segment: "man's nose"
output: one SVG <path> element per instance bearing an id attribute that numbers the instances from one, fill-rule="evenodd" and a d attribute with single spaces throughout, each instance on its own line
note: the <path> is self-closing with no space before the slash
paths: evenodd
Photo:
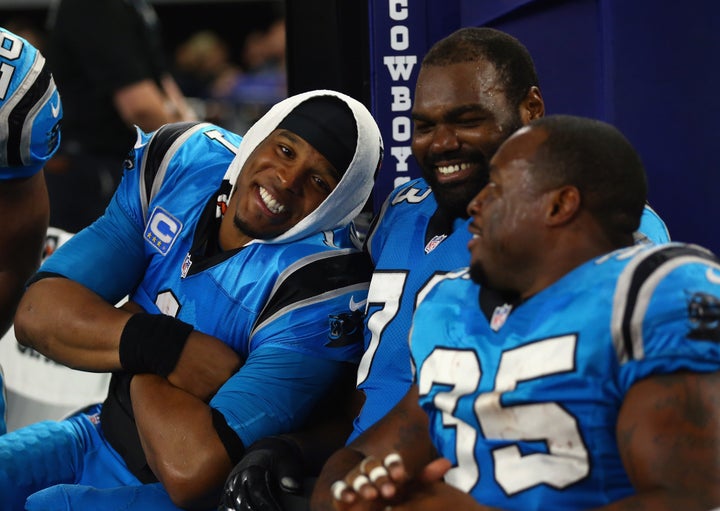
<path id="1" fill-rule="evenodd" d="M 459 148 L 460 144 L 455 130 L 450 126 L 439 124 L 433 132 L 431 144 L 433 151 L 438 152 L 446 152 L 456 150 Z"/>
<path id="2" fill-rule="evenodd" d="M 299 195 L 302 191 L 302 184 L 304 177 L 304 173 L 301 169 L 294 166 L 283 166 L 278 168 L 277 172 L 277 176 L 282 186 L 282 187 L 295 194 Z"/>
<path id="3" fill-rule="evenodd" d="M 479 214 L 482 207 L 483 195 L 485 188 L 483 188 L 477 195 L 472 198 L 467 207 L 467 212 L 470 217 L 475 216 Z"/>

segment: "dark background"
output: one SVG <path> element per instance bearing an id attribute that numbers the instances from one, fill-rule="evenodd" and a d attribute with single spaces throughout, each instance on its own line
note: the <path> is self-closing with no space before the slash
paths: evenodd
<path id="1" fill-rule="evenodd" d="M 151 1 L 161 21 L 168 57 L 172 57 L 173 50 L 193 33 L 205 29 L 215 30 L 229 44 L 234 58 L 239 61 L 240 53 L 245 37 L 253 30 L 266 28 L 275 17 L 282 14 L 285 8 L 283 0 L 262 0 L 258 1 L 246 0 L 234 1 L 190 0 L 165 1 Z M 0 2 L 0 25 L 4 25 L 10 20 L 25 19 L 43 31 L 48 13 L 47 2 L 37 1 L 35 7 L 28 7 L 29 2 Z"/>

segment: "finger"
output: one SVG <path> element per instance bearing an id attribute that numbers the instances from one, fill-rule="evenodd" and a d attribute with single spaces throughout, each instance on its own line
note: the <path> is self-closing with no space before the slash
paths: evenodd
<path id="1" fill-rule="evenodd" d="M 368 456 L 362 461 L 359 467 L 361 472 L 367 476 L 369 480 L 369 485 L 362 493 L 363 497 L 369 499 L 373 499 L 380 495 L 386 498 L 392 497 L 396 492 L 395 483 L 390 480 L 388 472 L 382 461 L 372 456 Z"/>
<path id="2" fill-rule="evenodd" d="M 441 481 L 446 473 L 452 468 L 452 463 L 446 458 L 438 458 L 424 467 L 419 477 L 420 481 L 427 483 Z"/>
<path id="3" fill-rule="evenodd" d="M 378 494 L 377 490 L 372 485 L 367 475 L 363 473 L 359 473 L 352 479 L 350 483 L 354 491 L 364 499 L 374 499 Z"/>
<path id="4" fill-rule="evenodd" d="M 369 478 L 383 498 L 388 499 L 394 497 L 397 492 L 396 483 L 390 477 L 387 468 L 383 465 L 379 465 L 372 469 L 368 475 Z"/>
<path id="5" fill-rule="evenodd" d="M 351 503 L 355 500 L 355 496 L 351 487 L 343 480 L 339 480 L 334 482 L 331 486 L 331 493 L 334 501 L 338 503 Z"/>
<path id="6" fill-rule="evenodd" d="M 361 470 L 364 467 L 362 462 L 348 472 L 343 481 L 345 485 L 340 485 L 337 481 L 334 486 L 336 490 L 336 500 L 346 503 L 354 503 L 360 498 L 366 498 L 369 492 L 377 494 L 374 488 L 371 487 L 369 479 Z"/>
<path id="7" fill-rule="evenodd" d="M 401 456 L 397 452 L 392 452 L 383 458 L 383 464 L 387 470 L 392 480 L 396 482 L 403 482 L 407 480 L 408 476 Z"/>
<path id="8" fill-rule="evenodd" d="M 389 474 L 387 469 L 382 465 L 378 465 L 370 470 L 368 473 L 368 477 L 372 483 L 377 486 L 381 485 L 389 479 Z"/>
<path id="9" fill-rule="evenodd" d="M 370 486 L 369 480 L 365 474 L 360 473 L 357 467 L 347 475 L 345 479 L 336 481 L 331 487 L 331 492 L 335 502 L 349 505 L 357 502 L 359 498 L 364 498 L 364 493 Z M 377 494 L 373 487 L 373 492 Z"/>

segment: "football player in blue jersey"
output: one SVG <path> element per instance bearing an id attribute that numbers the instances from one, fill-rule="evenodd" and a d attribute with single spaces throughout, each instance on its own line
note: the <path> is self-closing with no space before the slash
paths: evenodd
<path id="1" fill-rule="evenodd" d="M 177 508 L 215 508 L 224 480 L 246 447 L 261 437 L 300 428 L 316 404 L 348 371 L 353 374 L 362 346 L 362 314 L 350 306 L 366 299 L 371 267 L 360 247 L 351 221 L 367 202 L 382 153 L 381 135 L 368 110 L 360 102 L 336 92 L 323 90 L 304 93 L 278 103 L 242 137 L 208 123 L 171 123 L 150 134 L 141 133 L 126 164 L 125 176 L 105 214 L 72 238 L 45 261 L 27 289 L 14 320 L 18 339 L 56 361 L 87 371 L 113 371 L 108 397 L 103 404 L 60 422 L 41 422 L 8 434 L 0 439 L 0 509 Z M 114 306 L 129 295 L 126 306 Z"/>
<path id="2" fill-rule="evenodd" d="M 333 486 L 336 510 L 382 509 L 389 505 L 394 511 L 467 510 L 592 510 L 615 511 L 635 509 L 705 511 L 720 506 L 720 404 L 716 398 L 720 377 L 720 259 L 701 247 L 685 244 L 633 244 L 644 206 L 647 186 L 642 161 L 621 132 L 604 122 L 569 116 L 551 116 L 534 121 L 507 140 L 491 160 L 489 182 L 470 204 L 470 267 L 443 276 L 423 289 L 409 339 L 415 382 L 399 405 L 342 453 L 359 464 Z"/>
<path id="3" fill-rule="evenodd" d="M 26 282 L 39 265 L 49 217 L 49 204 L 43 169 L 46 162 L 58 149 L 60 142 L 60 122 L 62 118 L 62 106 L 54 80 L 42 54 L 25 39 L 0 27 L 0 215 L 3 225 L 0 235 L 0 337 L 8 330 Z M 0 435 L 6 431 L 5 410 L 2 375 L 0 370 Z"/>
<path id="4" fill-rule="evenodd" d="M 466 264 L 465 247 L 471 236 L 467 230 L 467 204 L 487 181 L 488 162 L 502 142 L 517 129 L 544 114 L 545 109 L 532 56 L 520 41 L 506 33 L 487 27 L 462 28 L 436 43 L 424 57 L 417 81 L 412 112 L 413 121 L 412 150 L 424 176 L 400 186 L 390 193 L 371 227 L 365 246 L 375 264 L 367 304 L 365 351 L 359 368 L 357 381 L 362 408 L 354 419 L 354 431 L 334 445 L 339 448 L 346 439 L 349 443 L 387 413 L 406 393 L 412 380 L 407 343 L 407 335 L 419 290 L 430 280 Z M 298 488 L 299 476 L 296 443 L 303 448 L 305 468 L 311 455 L 323 450 L 305 434 L 295 441 L 287 436 L 264 440 L 257 446 L 258 455 L 243 461 L 234 476 L 246 480 L 245 486 L 229 481 L 227 502 L 236 502 L 234 509 L 261 509 L 272 504 L 271 488 L 263 488 L 267 481 L 280 481 L 279 487 Z M 659 242 L 667 240 L 667 232 L 661 220 L 648 208 L 641 230 L 645 236 Z M 318 490 L 320 495 L 344 470 L 334 471 L 330 463 L 319 479 Z"/>

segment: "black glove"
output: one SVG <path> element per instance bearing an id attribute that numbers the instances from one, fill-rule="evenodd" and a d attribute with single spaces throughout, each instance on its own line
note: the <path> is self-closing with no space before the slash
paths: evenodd
<path id="1" fill-rule="evenodd" d="M 267 437 L 256 442 L 247 449 L 244 456 L 231 472 L 226 481 L 218 511 L 283 511 L 281 500 L 282 493 L 297 494 L 302 491 L 303 467 L 302 453 L 296 444 L 280 437 Z"/>

